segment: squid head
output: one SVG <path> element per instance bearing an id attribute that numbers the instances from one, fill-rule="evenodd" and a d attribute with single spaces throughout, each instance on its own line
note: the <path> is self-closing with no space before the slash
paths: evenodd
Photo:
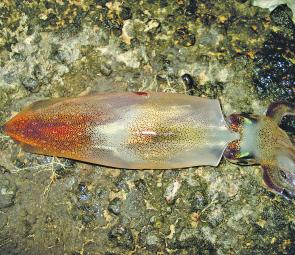
<path id="1" fill-rule="evenodd" d="M 287 133 L 279 127 L 281 120 L 284 115 L 294 115 L 295 111 L 295 107 L 294 104 L 284 103 L 279 103 L 271 104 L 265 116 L 244 113 L 242 114 L 233 114 L 228 117 L 228 122 L 231 129 L 240 133 L 240 139 L 231 142 L 225 150 L 224 155 L 231 162 L 243 165 L 260 164 L 263 170 L 263 178 L 266 185 L 273 191 L 288 198 L 295 198 L 295 150 L 291 140 Z"/>

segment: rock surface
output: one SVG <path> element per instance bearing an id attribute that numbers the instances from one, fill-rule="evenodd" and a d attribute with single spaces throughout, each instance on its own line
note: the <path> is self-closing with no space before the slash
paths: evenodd
<path id="1" fill-rule="evenodd" d="M 168 1 L 164 0 L 126 1 L 52 1 L 0 1 L 0 125 L 9 119 L 13 114 L 34 101 L 47 98 L 84 94 L 90 91 L 108 92 L 148 90 L 185 93 L 219 99 L 225 115 L 240 111 L 262 114 L 271 101 L 286 99 L 294 102 L 295 72 L 294 40 L 290 18 L 290 10 L 282 8 L 272 12 L 251 5 L 249 0 L 216 1 L 212 0 Z M 18 145 L 1 133 L 0 138 L 0 254 L 125 254 L 278 254 L 295 254 L 295 228 L 294 203 L 276 195 L 267 190 L 263 184 L 260 166 L 243 167 L 237 166 L 223 160 L 218 167 L 199 167 L 179 170 L 160 170 L 141 171 L 109 168 L 22 152 Z M 289 129 L 294 131 L 294 119 L 286 119 L 284 123 Z"/>

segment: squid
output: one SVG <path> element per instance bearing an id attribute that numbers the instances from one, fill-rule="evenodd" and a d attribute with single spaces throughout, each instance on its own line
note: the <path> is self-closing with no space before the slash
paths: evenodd
<path id="1" fill-rule="evenodd" d="M 137 169 L 165 169 L 184 168 L 204 165 L 217 166 L 223 156 L 231 162 L 242 165 L 261 164 L 263 171 L 263 178 L 267 186 L 273 191 L 288 198 L 295 198 L 295 151 L 293 143 L 287 133 L 279 127 L 282 117 L 287 114 L 295 115 L 295 105 L 286 103 L 275 103 L 270 106 L 265 116 L 244 113 L 232 114 L 225 119 L 218 100 L 197 97 L 180 94 L 149 92 L 129 93 L 108 93 L 102 94 L 96 93 L 81 97 L 52 99 L 35 102 L 16 115 L 3 126 L 3 131 L 19 144 L 28 152 L 72 159 L 116 168 Z"/>

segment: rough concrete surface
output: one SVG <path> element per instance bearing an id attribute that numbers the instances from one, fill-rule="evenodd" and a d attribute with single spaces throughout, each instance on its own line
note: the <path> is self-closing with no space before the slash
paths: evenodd
<path id="1" fill-rule="evenodd" d="M 231 0 L 227 1 L 207 0 L 164 0 L 122 1 L 92 0 L 38 1 L 2 0 L 0 4 L 0 125 L 28 104 L 41 99 L 80 95 L 95 91 L 103 92 L 130 91 L 164 91 L 172 93 L 187 93 L 192 95 L 219 99 L 225 115 L 242 111 L 263 114 L 269 103 L 279 100 L 295 101 L 295 32 L 291 9 L 282 4 L 272 11 L 253 6 L 249 0 Z M 8 137 L 0 133 L 0 254 L 17 254 L 21 255 L 50 254 L 106 254 L 295 254 L 295 226 L 294 201 L 287 200 L 269 191 L 263 184 L 260 166 L 238 166 L 222 160 L 218 167 L 198 167 L 179 170 L 135 170 L 115 169 L 67 160 L 26 153 Z M 294 132 L 295 120 L 290 118 L 284 121 L 284 125 Z"/>

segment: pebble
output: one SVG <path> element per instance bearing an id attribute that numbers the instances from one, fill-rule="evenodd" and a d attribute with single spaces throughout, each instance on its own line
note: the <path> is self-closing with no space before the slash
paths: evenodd
<path id="1" fill-rule="evenodd" d="M 14 201 L 16 193 L 16 189 L 15 185 L 11 183 L 12 182 L 7 179 L 0 179 L 0 209 L 6 208 L 12 206 L 14 203 Z"/>
<path id="2" fill-rule="evenodd" d="M 121 211 L 121 202 L 120 198 L 114 198 L 114 199 L 110 201 L 108 208 L 109 211 L 116 215 L 119 215 Z"/>
<path id="3" fill-rule="evenodd" d="M 37 92 L 39 86 L 38 81 L 33 78 L 29 77 L 26 77 L 22 79 L 22 84 L 28 91 L 33 92 Z"/>
<path id="4" fill-rule="evenodd" d="M 134 243 L 134 239 L 132 233 L 130 229 L 122 225 L 115 225 L 110 231 L 108 235 L 109 239 L 117 244 L 117 245 L 129 250 L 133 250 L 135 246 Z"/>
<path id="5" fill-rule="evenodd" d="M 187 94 L 192 95 L 194 94 L 194 91 L 196 87 L 195 84 L 196 86 L 195 82 L 190 74 L 189 74 L 186 73 L 181 76 L 183 82 L 184 82 L 186 89 Z"/>
<path id="6" fill-rule="evenodd" d="M 175 34 L 175 38 L 176 42 L 177 43 L 185 47 L 189 47 L 194 45 L 196 40 L 195 37 L 195 35 L 189 32 L 190 31 L 186 28 L 181 28 L 177 30 L 176 30 Z"/>

